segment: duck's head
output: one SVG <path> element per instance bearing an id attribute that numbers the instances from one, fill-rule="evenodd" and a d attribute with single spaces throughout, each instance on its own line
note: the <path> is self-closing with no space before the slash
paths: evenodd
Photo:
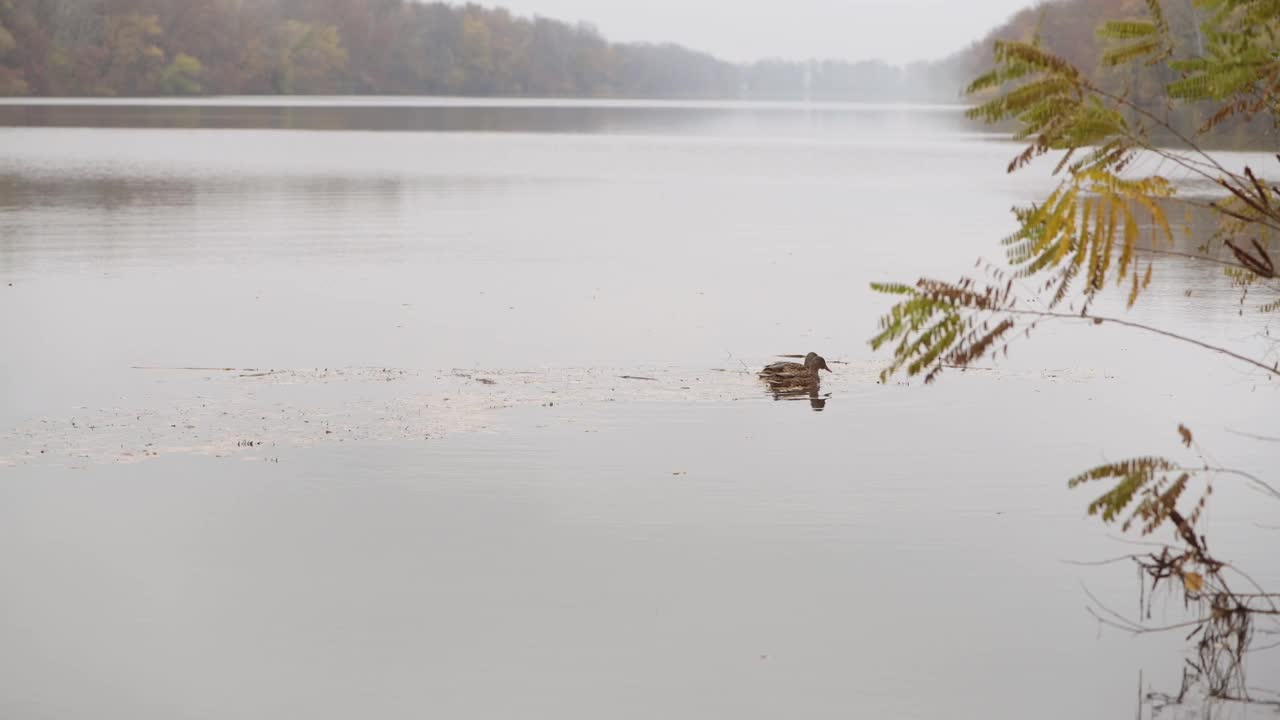
<path id="1" fill-rule="evenodd" d="M 828 366 L 824 358 L 813 352 L 811 352 L 806 355 L 804 362 L 804 366 L 809 370 L 816 375 L 819 370 L 825 370 L 828 372 L 832 372 Z"/>

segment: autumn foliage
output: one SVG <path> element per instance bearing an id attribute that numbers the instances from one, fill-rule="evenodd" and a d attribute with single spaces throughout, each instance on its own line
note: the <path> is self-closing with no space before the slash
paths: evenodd
<path id="1" fill-rule="evenodd" d="M 1155 259 L 1164 257 L 1216 267 L 1241 290 L 1241 309 L 1266 314 L 1280 310 L 1274 250 L 1280 230 L 1280 189 L 1273 181 L 1280 156 L 1265 157 L 1269 167 L 1244 166 L 1206 148 L 1206 141 L 1229 122 L 1272 139 L 1280 117 L 1280 0 L 1145 0 L 1131 4 L 1134 14 L 1101 24 L 1086 58 L 1099 59 L 1105 72 L 1082 66 L 1033 26 L 1024 38 L 997 39 L 992 45 L 994 64 L 968 87 L 978 101 L 969 115 L 987 123 L 1006 125 L 1024 146 L 1006 168 L 1011 174 L 1046 160 L 1058 185 L 1037 203 L 1013 208 L 1016 230 L 1003 240 L 1005 263 L 984 265 L 983 275 L 946 282 L 924 277 L 913 283 L 880 283 L 873 288 L 895 299 L 870 343 L 893 353 L 882 380 L 901 374 L 932 381 L 948 370 L 1001 361 L 1013 340 L 1030 336 L 1045 319 L 1115 325 L 1161 336 L 1220 355 L 1271 381 L 1280 380 L 1280 366 L 1269 356 L 1252 356 L 1164 328 L 1098 310 L 1106 293 L 1121 292 L 1131 308 L 1159 278 Z M 1280 490 L 1256 475 L 1211 463 L 1186 425 L 1178 425 L 1178 438 L 1195 457 L 1180 462 L 1149 454 L 1103 464 L 1069 479 L 1069 488 L 1100 488 L 1087 513 L 1142 537 L 1159 533 L 1168 538 L 1159 551 L 1133 556 L 1151 590 L 1167 587 L 1181 595 L 1194 616 L 1186 622 L 1156 628 L 1100 607 L 1094 611 L 1102 622 L 1132 631 L 1185 630 L 1195 639 L 1196 656 L 1187 663 L 1212 698 L 1252 700 L 1244 669 L 1259 619 L 1280 617 L 1280 595 L 1259 589 L 1247 576 L 1211 552 L 1201 519 L 1216 482 L 1243 482 L 1272 500 L 1280 500 Z M 1191 211 L 1211 215 L 1217 227 L 1196 231 Z M 1182 223 L 1169 210 L 1181 207 L 1188 213 Z"/>
<path id="2" fill-rule="evenodd" d="M 918 64 L 904 69 L 881 62 L 767 60 L 739 65 L 673 44 L 610 43 L 589 25 L 515 15 L 501 8 L 404 0 L 0 0 L 0 95 L 95 96 L 214 94 L 347 94 L 594 97 L 914 100 L 958 98 L 958 83 L 938 65 Z"/>

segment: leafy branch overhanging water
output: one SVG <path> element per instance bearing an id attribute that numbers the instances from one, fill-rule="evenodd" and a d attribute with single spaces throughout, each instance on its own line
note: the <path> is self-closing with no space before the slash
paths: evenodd
<path id="1" fill-rule="evenodd" d="M 893 354 L 882 380 L 899 373 L 933 382 L 947 369 L 966 368 L 1007 355 L 1012 341 L 1028 337 L 1046 320 L 1076 320 L 1158 334 L 1226 357 L 1269 379 L 1280 379 L 1280 367 L 1266 355 L 1254 356 L 1150 324 L 1095 312 L 1095 303 L 1111 288 L 1120 288 L 1130 309 L 1158 281 L 1154 256 L 1171 255 L 1220 267 L 1246 299 L 1260 291 L 1269 295 L 1256 309 L 1265 314 L 1280 309 L 1273 244 L 1280 229 L 1280 187 L 1265 179 L 1268 168 L 1234 167 L 1199 141 L 1227 120 L 1261 125 L 1274 135 L 1280 113 L 1280 0 L 1195 0 L 1202 31 L 1196 47 L 1183 47 L 1170 31 L 1160 0 L 1147 0 L 1145 17 L 1107 21 L 1097 32 L 1110 45 L 1101 62 L 1136 80 L 1156 72 L 1175 79 L 1163 85 L 1166 114 L 1134 101 L 1130 92 L 1107 90 L 1069 62 L 1045 50 L 1038 38 L 994 43 L 995 68 L 974 80 L 967 92 L 981 100 L 969 115 L 989 123 L 1013 122 L 1026 146 L 1006 168 L 1013 174 L 1044 155 L 1059 154 L 1053 173 L 1058 186 L 1039 203 L 1013 209 L 1018 229 L 1003 240 L 1008 267 L 980 262 L 981 274 L 952 282 L 923 278 L 913 283 L 878 283 L 872 288 L 897 298 L 870 343 Z M 1068 480 L 1069 488 L 1108 484 L 1109 488 L 1088 506 L 1089 513 L 1141 536 L 1170 530 L 1173 538 L 1156 552 L 1126 557 L 1141 568 L 1148 591 L 1171 586 L 1196 613 L 1189 622 L 1156 628 L 1097 606 L 1099 620 L 1135 633 L 1184 629 L 1196 647 L 1190 664 L 1212 698 L 1252 700 L 1245 677 L 1246 661 L 1262 621 L 1280 618 L 1280 593 L 1266 592 L 1240 570 L 1212 554 L 1200 522 L 1217 480 L 1238 478 L 1279 502 L 1280 492 L 1263 479 L 1239 470 L 1214 466 L 1200 455 L 1198 462 L 1182 463 L 1156 456 L 1142 456 L 1094 467 Z M 1183 132 L 1169 118 L 1185 104 L 1211 104 L 1213 112 L 1194 133 Z M 1212 201 L 1177 198 L 1180 181 L 1212 186 L 1218 193 Z M 1197 234 L 1189 217 L 1193 206 L 1214 216 L 1216 230 Z M 1177 228 L 1168 211 L 1179 201 L 1188 205 L 1188 220 Z M 1185 447 L 1198 449 L 1191 430 L 1177 426 Z M 1195 251 L 1179 250 L 1180 235 Z"/>

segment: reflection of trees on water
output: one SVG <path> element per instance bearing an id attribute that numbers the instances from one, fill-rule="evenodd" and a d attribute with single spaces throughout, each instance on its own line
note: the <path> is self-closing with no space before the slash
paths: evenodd
<path id="1" fill-rule="evenodd" d="M 923 112 L 891 107 L 825 105 L 793 107 L 721 104 L 696 105 L 663 104 L 649 105 L 437 106 L 344 104 L 340 99 L 332 105 L 258 106 L 209 103 L 192 105 L 112 105 L 0 106 L 0 126 L 267 129 L 465 132 L 674 134 L 725 137 L 822 137 L 846 139 L 871 134 L 913 135 L 917 133 L 970 133 L 974 131 L 959 111 L 942 110 Z"/>
<path id="2" fill-rule="evenodd" d="M 6 173 L 0 175 L 0 268 L 9 271 L 19 268 L 28 256 L 51 257 L 50 249 L 58 250 L 52 257 L 64 257 L 75 262 L 87 259 L 116 258 L 140 247 L 139 236 L 132 230 L 124 230 L 112 219 L 123 216 L 153 217 L 176 208 L 190 208 L 195 202 L 197 187 L 195 180 L 174 178 L 139 178 L 67 174 L 29 175 Z M 146 222 L 156 244 L 170 244 L 181 232 L 171 236 Z"/>
<path id="3" fill-rule="evenodd" d="M 1152 227 L 1149 223 L 1140 227 L 1143 238 L 1136 253 L 1142 260 L 1142 270 L 1150 262 L 1155 278 L 1166 280 L 1165 287 L 1179 289 L 1177 293 L 1145 293 L 1135 308 L 1138 317 L 1148 314 L 1177 315 L 1179 322 L 1206 332 L 1220 331 L 1227 323 L 1238 322 L 1240 316 L 1257 315 L 1257 307 L 1276 298 L 1258 293 L 1256 288 L 1248 294 L 1227 275 L 1227 270 L 1237 264 L 1232 253 L 1216 235 L 1221 215 L 1210 208 L 1213 197 L 1190 197 L 1163 203 L 1174 237 L 1173 246 L 1160 242 L 1153 246 L 1150 240 Z M 1274 238 L 1258 238 L 1274 251 L 1278 244 Z M 1117 297 L 1124 296 L 1125 289 L 1120 287 Z"/>
<path id="4" fill-rule="evenodd" d="M 15 211 L 40 209 L 116 211 L 134 209 L 173 209 L 213 203 L 240 203 L 246 198 L 263 199 L 285 194 L 291 202 L 301 201 L 306 209 L 319 212 L 338 210 L 349 204 L 375 204 L 379 205 L 396 204 L 405 184 L 400 178 L 329 175 L 305 176 L 216 176 L 197 179 L 190 176 L 144 176 L 77 174 L 66 173 L 45 175 L 0 174 L 0 209 Z M 458 179 L 449 178 L 448 187 L 456 186 Z"/>
<path id="5" fill-rule="evenodd" d="M 1256 717 L 1274 718 L 1280 714 L 1280 689 L 1252 687 L 1252 697 L 1247 700 L 1225 700 L 1207 695 L 1203 680 L 1194 670 L 1185 669 L 1180 688 L 1174 693 L 1156 691 L 1145 687 L 1139 687 L 1140 706 L 1139 717 L 1154 720 L 1189 720 L 1194 717 L 1216 720 L 1245 720 Z"/>
<path id="6" fill-rule="evenodd" d="M 244 243 L 253 242 L 254 252 L 304 254 L 337 245 L 347 248 L 357 246 L 362 253 L 400 247 L 408 240 L 393 231 L 370 237 L 361 233 L 378 222 L 394 222 L 404 210 L 406 191 L 445 194 L 458 190 L 459 178 L 423 179 L 408 183 L 400 177 L 324 175 L 308 176 L 287 175 L 195 177 L 191 175 L 103 175 L 72 173 L 0 174 L 0 267 L 12 271 L 31 259 L 63 258 L 70 262 L 162 257 L 197 252 L 217 256 L 244 252 Z M 246 234 L 239 229 L 253 221 L 253 232 Z M 295 216 L 306 218 L 306 222 L 286 221 Z"/>
<path id="7" fill-rule="evenodd" d="M 15 210 L 39 208 L 116 210 L 131 207 L 172 207 L 192 204 L 197 192 L 197 182 L 190 178 L 168 177 L 131 177 L 114 175 L 70 174 L 33 175 L 6 173 L 0 175 L 0 209 Z"/>

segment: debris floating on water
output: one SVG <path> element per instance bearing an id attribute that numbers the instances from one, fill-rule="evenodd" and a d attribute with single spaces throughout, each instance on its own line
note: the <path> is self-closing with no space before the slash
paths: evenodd
<path id="1" fill-rule="evenodd" d="M 75 415 L 32 417 L 14 427 L 0 428 L 0 466 L 52 464 L 80 467 L 90 463 L 135 463 L 162 456 L 179 454 L 250 458 L 265 445 L 275 449 L 342 443 L 423 442 L 456 434 L 496 432 L 504 421 L 503 410 L 525 407 L 544 407 L 556 421 L 572 417 L 573 407 L 614 402 L 704 403 L 764 398 L 754 374 L 667 367 L 450 370 L 427 370 L 383 367 L 278 369 L 225 367 L 136 367 L 139 371 L 179 373 L 165 378 L 140 376 L 141 389 L 133 389 L 115 406 L 74 409 Z M 832 379 L 832 389 L 862 385 L 873 388 L 880 365 L 869 362 Z"/>

